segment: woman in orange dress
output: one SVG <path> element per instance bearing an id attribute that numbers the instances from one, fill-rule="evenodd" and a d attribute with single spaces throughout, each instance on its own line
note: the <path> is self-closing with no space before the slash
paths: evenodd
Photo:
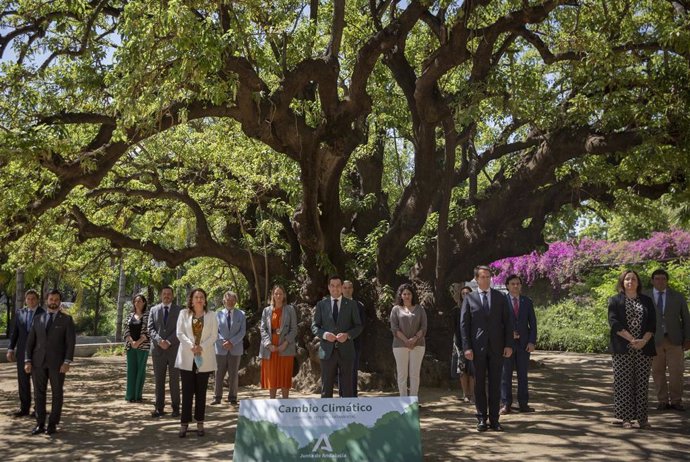
<path id="1" fill-rule="evenodd" d="M 263 311 L 260 327 L 261 337 L 261 342 L 259 355 L 262 359 L 261 374 L 261 387 L 269 390 L 270 398 L 276 398 L 277 388 L 281 389 L 282 398 L 288 398 L 292 382 L 294 359 L 296 352 L 297 319 L 294 307 L 288 303 L 285 289 L 279 285 L 272 287 L 270 304 Z"/>

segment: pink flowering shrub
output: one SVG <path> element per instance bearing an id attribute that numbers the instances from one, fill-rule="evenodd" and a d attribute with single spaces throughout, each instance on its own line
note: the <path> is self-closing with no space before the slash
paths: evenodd
<path id="1" fill-rule="evenodd" d="M 667 232 L 655 232 L 648 238 L 635 241 L 612 242 L 585 238 L 578 241 L 552 242 L 544 253 L 533 252 L 522 256 L 504 258 L 489 264 L 498 273 L 493 279 L 496 284 L 503 284 L 507 276 L 514 273 L 520 275 L 527 285 L 531 285 L 538 279 L 547 278 L 554 288 L 568 288 L 582 279 L 584 273 L 597 267 L 606 266 L 632 265 L 648 261 L 665 261 L 690 257 L 690 232 L 683 230 L 675 230 Z"/>

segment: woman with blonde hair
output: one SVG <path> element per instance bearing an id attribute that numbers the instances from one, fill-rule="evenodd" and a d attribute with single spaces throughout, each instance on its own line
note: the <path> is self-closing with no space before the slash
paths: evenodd
<path id="1" fill-rule="evenodd" d="M 297 318 L 294 307 L 287 303 L 287 295 L 285 289 L 279 285 L 274 285 L 271 291 L 271 298 L 268 306 L 263 309 L 260 326 L 261 340 L 259 355 L 261 359 L 261 388 L 269 390 L 269 398 L 276 398 L 277 390 L 280 387 L 282 398 L 288 398 L 292 382 L 294 359 L 296 352 Z"/>

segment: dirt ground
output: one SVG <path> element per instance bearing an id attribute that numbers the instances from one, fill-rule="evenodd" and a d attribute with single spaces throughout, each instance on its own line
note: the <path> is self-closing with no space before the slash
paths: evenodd
<path id="1" fill-rule="evenodd" d="M 538 352 L 532 357 L 543 366 L 530 371 L 531 403 L 537 412 L 529 414 L 512 414 L 501 419 L 505 433 L 475 432 L 474 407 L 457 400 L 457 390 L 424 388 L 420 391 L 422 442 L 426 461 L 487 460 L 499 461 L 604 460 L 688 460 L 690 456 L 690 413 L 650 411 L 651 430 L 628 430 L 612 425 L 612 376 L 609 356 Z M 124 357 L 79 358 L 67 377 L 65 402 L 60 430 L 54 437 L 29 435 L 35 421 L 27 418 L 13 419 L 9 415 L 17 406 L 15 364 L 0 364 L 0 444 L 2 460 L 36 460 L 43 456 L 48 460 L 231 460 L 233 452 L 237 412 L 226 405 L 207 407 L 206 436 L 202 439 L 192 434 L 185 439 L 177 438 L 178 421 L 167 416 L 157 420 L 149 416 L 152 409 L 153 385 L 151 374 L 146 380 L 144 404 L 131 404 L 124 401 Z M 240 393 L 240 399 L 264 398 L 267 394 L 257 387 L 244 387 Z M 686 403 L 690 405 L 690 374 L 686 373 L 685 393 Z M 387 393 L 362 392 L 362 396 L 383 396 Z M 291 397 L 316 396 L 293 393 Z"/>

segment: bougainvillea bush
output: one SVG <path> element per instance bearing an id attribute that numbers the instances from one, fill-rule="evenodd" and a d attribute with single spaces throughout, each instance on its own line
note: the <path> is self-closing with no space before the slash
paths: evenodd
<path id="1" fill-rule="evenodd" d="M 495 283 L 502 284 L 507 276 L 514 273 L 520 275 L 527 286 L 539 279 L 548 279 L 555 289 L 568 289 L 575 283 L 583 281 L 589 272 L 601 267 L 622 266 L 637 267 L 651 261 L 666 262 L 690 258 L 690 232 L 683 230 L 674 231 L 654 233 L 647 239 L 614 242 L 584 238 L 578 241 L 556 242 L 551 243 L 546 251 L 540 253 L 536 251 L 526 255 L 506 258 L 494 262 L 490 265 L 497 273 L 494 279 Z"/>
<path id="2" fill-rule="evenodd" d="M 539 279 L 548 280 L 555 293 L 562 295 L 553 304 L 537 307 L 538 329 L 538 348 L 542 349 L 584 352 L 606 352 L 609 341 L 609 329 L 607 317 L 607 299 L 615 294 L 618 277 L 624 269 L 631 268 L 638 272 L 645 288 L 650 288 L 650 274 L 657 268 L 665 268 L 670 276 L 669 285 L 684 294 L 686 298 L 690 295 L 690 232 L 678 230 L 669 232 L 658 232 L 643 240 L 614 242 L 589 239 L 583 239 L 578 242 L 553 242 L 545 252 L 533 252 L 527 255 L 503 259 L 490 264 L 498 272 L 493 281 L 498 284 L 503 283 L 508 275 L 515 273 L 522 277 L 526 285 L 531 286 Z"/>

